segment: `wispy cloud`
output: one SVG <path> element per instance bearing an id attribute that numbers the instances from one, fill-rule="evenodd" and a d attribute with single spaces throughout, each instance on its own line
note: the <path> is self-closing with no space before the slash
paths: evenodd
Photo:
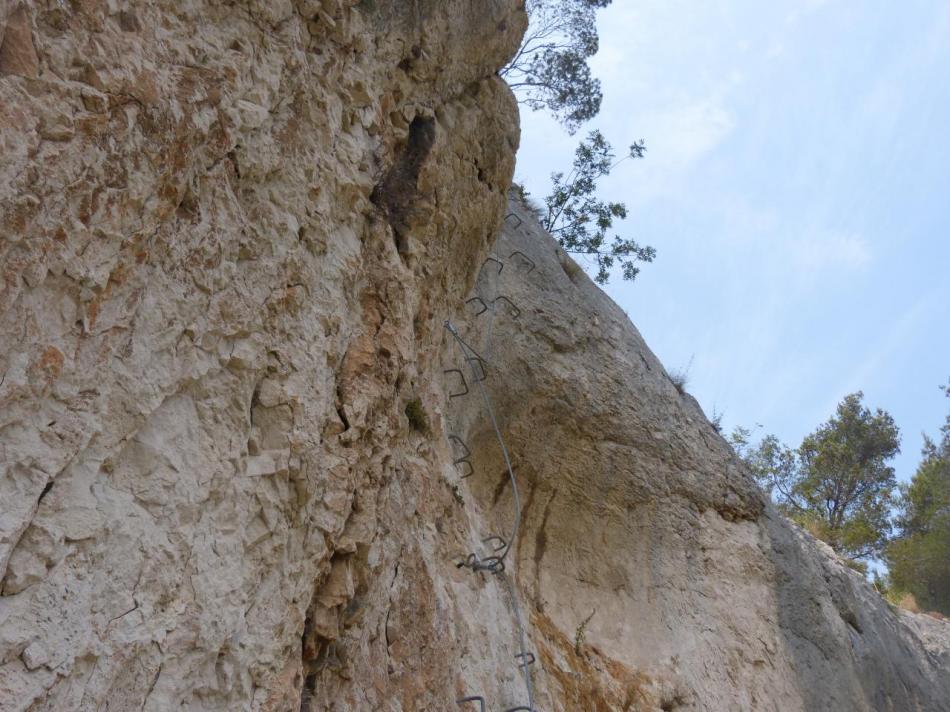
<path id="1" fill-rule="evenodd" d="M 656 120 L 658 130 L 653 139 L 656 153 L 662 152 L 664 159 L 674 162 L 681 167 L 691 164 L 718 146 L 735 128 L 735 117 L 719 99 L 707 98 L 676 108 L 658 116 Z"/>
<path id="2" fill-rule="evenodd" d="M 909 348 L 915 337 L 931 323 L 929 318 L 936 304 L 940 303 L 940 290 L 936 289 L 920 298 L 908 307 L 898 319 L 882 331 L 877 341 L 866 346 L 864 357 L 850 370 L 833 398 L 825 401 L 823 406 L 814 414 L 813 419 L 826 417 L 832 413 L 838 401 L 846 394 L 865 389 L 877 380 L 881 372 L 897 359 L 897 355 L 900 350 Z"/>
<path id="3" fill-rule="evenodd" d="M 799 267 L 812 270 L 825 269 L 841 269 L 858 270 L 866 268 L 872 262 L 872 251 L 868 240 L 860 235 L 827 231 L 821 231 L 800 239 L 791 241 L 789 245 L 794 260 Z"/>

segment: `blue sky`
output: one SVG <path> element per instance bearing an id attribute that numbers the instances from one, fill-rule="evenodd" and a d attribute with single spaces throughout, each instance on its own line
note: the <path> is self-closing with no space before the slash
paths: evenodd
<path id="1" fill-rule="evenodd" d="M 950 3 L 942 1 L 804 0 L 765 3 L 749 0 L 617 0 L 599 15 L 601 50 L 592 63 L 606 95 L 600 116 L 572 137 L 545 114 L 522 110 L 522 141 L 515 177 L 537 198 L 547 193 L 550 172 L 569 166 L 578 139 L 596 127 L 619 149 L 642 137 L 649 148 L 645 160 L 624 162 L 602 185 L 602 196 L 625 202 L 631 213 L 619 232 L 656 247 L 659 257 L 631 284 L 616 276 L 606 290 L 627 312 L 668 369 L 690 368 L 688 389 L 709 413 L 722 411 L 724 426 L 760 424 L 792 445 L 831 415 L 837 402 L 850 391 L 864 390 L 866 404 L 888 410 L 902 429 L 903 451 L 895 463 L 901 480 L 911 476 L 919 458 L 922 430 L 935 435 L 950 405 L 938 388 L 950 375 Z"/>

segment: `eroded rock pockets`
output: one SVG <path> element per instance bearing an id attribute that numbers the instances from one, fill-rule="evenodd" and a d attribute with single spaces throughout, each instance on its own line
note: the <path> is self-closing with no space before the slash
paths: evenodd
<path id="1" fill-rule="evenodd" d="M 372 202 L 382 209 L 392 229 L 399 253 L 404 254 L 408 248 L 406 232 L 410 227 L 410 220 L 417 198 L 419 173 L 436 140 L 436 123 L 433 117 L 417 116 L 409 123 L 408 138 L 396 152 L 395 160 L 374 188 L 371 197 Z"/>

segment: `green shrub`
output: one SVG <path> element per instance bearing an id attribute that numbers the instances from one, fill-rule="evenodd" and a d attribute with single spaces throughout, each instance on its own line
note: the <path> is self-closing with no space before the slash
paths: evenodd
<path id="1" fill-rule="evenodd" d="M 428 434 L 430 430 L 428 418 L 426 413 L 419 398 L 415 398 L 406 403 L 404 412 L 409 422 L 410 427 L 417 432 L 424 434 Z"/>

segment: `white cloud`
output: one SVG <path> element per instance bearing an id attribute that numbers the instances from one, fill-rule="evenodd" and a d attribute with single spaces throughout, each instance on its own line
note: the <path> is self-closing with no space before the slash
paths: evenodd
<path id="1" fill-rule="evenodd" d="M 674 163 L 681 169 L 690 165 L 718 146 L 735 129 L 735 116 L 716 99 L 705 99 L 672 109 L 655 117 L 653 123 L 655 127 L 651 135 L 652 150 L 656 153 L 661 154 L 664 161 Z"/>
<path id="2" fill-rule="evenodd" d="M 785 20 L 787 24 L 794 24 L 800 19 L 822 9 L 831 2 L 828 0 L 800 0 L 800 5 L 787 14 Z"/>
<path id="3" fill-rule="evenodd" d="M 815 270 L 828 268 L 857 270 L 867 267 L 873 259 L 869 243 L 864 237 L 853 234 L 824 231 L 791 242 L 790 247 L 794 262 L 801 268 Z"/>

